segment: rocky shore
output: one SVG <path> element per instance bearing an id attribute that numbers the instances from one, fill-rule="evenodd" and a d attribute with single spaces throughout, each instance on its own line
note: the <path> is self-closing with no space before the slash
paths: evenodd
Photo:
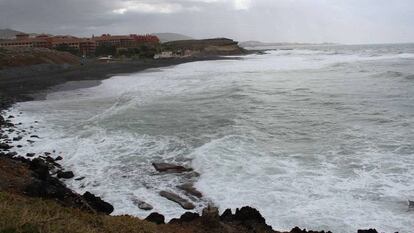
<path id="1" fill-rule="evenodd" d="M 275 232 L 256 209 L 249 207 L 244 207 L 233 212 L 229 209 L 220 215 L 218 209 L 211 206 L 203 210 L 202 214 L 188 212 L 166 224 L 162 213 L 152 213 L 143 221 L 137 218 L 126 216 L 108 216 L 113 210 L 112 205 L 91 193 L 78 194 L 66 187 L 63 180 L 75 178 L 73 173 L 64 169 L 59 163 L 60 157 L 52 157 L 47 152 L 41 155 L 27 154 L 23 157 L 14 151 L 11 142 L 21 140 L 19 136 L 11 138 L 7 135 L 17 129 L 12 121 L 13 116 L 4 117 L 4 111 L 17 101 L 24 101 L 42 97 L 42 93 L 47 92 L 49 88 L 71 81 L 94 80 L 102 80 L 114 74 L 134 72 L 146 69 L 172 65 L 199 60 L 218 59 L 225 59 L 216 57 L 206 57 L 202 58 L 192 58 L 125 62 L 109 64 L 92 63 L 84 66 L 75 66 L 67 67 L 59 65 L 40 65 L 0 70 L 0 126 L 0 220 L 0 232 L 46 232 L 54 232 L 54 225 L 61 225 L 69 218 L 77 223 L 83 223 L 84 219 L 88 219 L 85 223 L 91 231 L 82 231 L 67 227 L 64 232 L 214 232 Z M 154 169 L 160 173 L 194 173 L 193 169 L 177 164 L 171 164 L 160 162 L 153 162 Z M 188 200 L 168 191 L 161 191 L 159 195 L 171 201 L 175 202 L 187 210 L 195 209 L 193 204 Z M 178 187 L 187 194 L 195 198 L 202 198 L 202 193 L 195 189 L 192 184 L 188 183 Z M 48 219 L 43 219 L 45 215 L 40 214 L 36 215 L 36 209 L 40 204 L 47 213 L 53 212 L 57 215 Z M 150 211 L 153 207 L 140 199 L 133 202 L 142 209 Z M 25 220 L 25 224 L 20 224 L 22 216 L 33 211 L 33 216 Z M 300 229 L 296 227 L 289 232 L 295 233 L 318 232 Z M 371 230 L 359 230 L 358 233 L 373 233 L 377 231 Z M 25 231 L 28 225 L 32 231 Z M 30 160 L 26 157 L 37 157 Z M 106 225 L 111 222 L 111 228 Z M 122 217 L 122 221 L 117 220 Z"/>

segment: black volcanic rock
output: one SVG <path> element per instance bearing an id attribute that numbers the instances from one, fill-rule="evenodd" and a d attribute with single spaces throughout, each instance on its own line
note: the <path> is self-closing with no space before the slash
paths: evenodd
<path id="1" fill-rule="evenodd" d="M 293 228 L 290 232 L 291 233 L 333 233 L 330 231 L 327 232 L 323 231 L 308 231 L 305 229 L 303 229 L 303 230 L 298 227 Z"/>
<path id="2" fill-rule="evenodd" d="M 184 172 L 188 172 L 193 170 L 194 169 L 188 168 L 186 168 L 182 166 L 174 164 L 164 163 L 152 163 L 152 164 L 157 171 L 160 172 L 180 173 Z"/>
<path id="3" fill-rule="evenodd" d="M 108 214 L 112 213 L 114 209 L 112 205 L 102 200 L 101 198 L 94 195 L 89 192 L 85 192 L 82 196 L 85 200 L 92 208 L 98 212 L 100 212 Z"/>
<path id="4" fill-rule="evenodd" d="M 0 143 L 0 149 L 7 150 L 11 148 L 13 147 L 5 143 Z"/>
<path id="5" fill-rule="evenodd" d="M 370 229 L 366 230 L 358 230 L 358 233 L 378 233 L 377 230 L 373 229 Z"/>
<path id="6" fill-rule="evenodd" d="M 63 179 L 70 179 L 74 177 L 74 173 L 71 171 L 58 171 L 57 173 L 57 177 Z"/>
<path id="7" fill-rule="evenodd" d="M 161 224 L 165 224 L 165 217 L 162 215 L 158 213 L 152 213 L 146 218 L 144 219 L 147 221 L 152 222 L 159 225 Z"/>
<path id="8" fill-rule="evenodd" d="M 196 213 L 186 212 L 178 219 L 173 219 L 168 223 L 171 224 L 179 224 L 189 222 L 191 222 L 195 220 L 200 218 L 200 215 Z"/>

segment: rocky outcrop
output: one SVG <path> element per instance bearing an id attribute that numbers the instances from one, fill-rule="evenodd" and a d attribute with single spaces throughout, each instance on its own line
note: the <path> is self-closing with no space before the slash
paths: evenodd
<path id="1" fill-rule="evenodd" d="M 193 169 L 184 167 L 184 166 L 174 164 L 166 163 L 152 163 L 153 167 L 159 172 L 177 173 L 179 173 L 193 171 Z"/>
<path id="2" fill-rule="evenodd" d="M 238 46 L 238 42 L 230 39 L 224 38 L 212 38 L 214 39 L 194 40 L 189 40 L 173 41 L 162 44 L 163 50 L 167 51 L 171 51 L 175 53 L 184 53 L 186 56 L 185 51 L 189 51 L 191 53 L 186 55 L 188 55 L 196 57 L 210 56 L 231 55 L 238 55 L 245 54 L 248 52 L 242 48 Z"/>
<path id="3" fill-rule="evenodd" d="M 186 192 L 186 194 L 194 196 L 198 198 L 202 198 L 202 193 L 195 188 L 192 183 L 186 183 L 188 184 L 183 184 L 176 187 Z"/>
<path id="4" fill-rule="evenodd" d="M 132 200 L 134 204 L 135 205 L 139 208 L 143 210 L 147 210 L 148 211 L 153 209 L 153 206 L 143 201 L 136 198 L 133 198 Z"/>
<path id="5" fill-rule="evenodd" d="M 164 197 L 169 200 L 175 202 L 181 206 L 183 208 L 187 210 L 190 210 L 195 208 L 194 204 L 193 204 L 189 201 L 183 198 L 178 195 L 171 192 L 163 191 L 161 191 L 160 194 L 160 196 Z"/>
<path id="6" fill-rule="evenodd" d="M 66 187 L 66 185 L 58 179 L 51 175 L 51 171 L 61 168 L 51 157 L 41 157 L 31 160 L 21 157 L 13 157 L 3 153 L 0 153 L 0 191 L 9 192 L 32 197 L 37 197 L 56 200 L 65 206 L 77 208 L 91 212 L 98 213 L 96 212 L 108 214 L 113 211 L 113 207 L 108 203 L 88 192 L 81 196 Z"/>
<path id="7" fill-rule="evenodd" d="M 100 212 L 108 214 L 112 213 L 114 209 L 112 205 L 102 200 L 101 198 L 94 195 L 89 192 L 85 192 L 82 196 L 85 200 L 92 208 L 98 212 Z"/>
<path id="8" fill-rule="evenodd" d="M 165 222 L 165 217 L 162 215 L 158 213 L 152 213 L 146 218 L 144 219 L 150 222 L 152 222 L 156 224 L 164 224 Z"/>

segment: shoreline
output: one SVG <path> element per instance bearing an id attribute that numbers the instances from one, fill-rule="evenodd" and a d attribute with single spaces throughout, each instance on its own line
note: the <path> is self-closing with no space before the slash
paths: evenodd
<path id="1" fill-rule="evenodd" d="M 158 68 L 172 66 L 190 62 L 204 61 L 209 60 L 218 60 L 239 59 L 231 57 L 206 57 L 202 58 L 176 59 L 130 62 L 104 64 L 96 63 L 87 65 L 53 70 L 40 71 L 37 73 L 29 72 L 23 69 L 32 69 L 27 67 L 19 68 L 24 70 L 18 71 L 15 69 L 0 72 L 0 129 L 13 128 L 14 126 L 9 119 L 3 119 L 4 111 L 10 108 L 15 103 L 46 98 L 45 97 L 48 91 L 52 92 L 62 90 L 61 88 L 65 88 L 65 90 L 74 90 L 99 85 L 100 81 L 110 78 L 118 74 L 125 74 L 138 72 L 153 68 Z M 226 210 L 221 217 L 218 214 L 218 210 L 214 208 L 211 212 L 201 215 L 193 214 L 190 218 L 188 212 L 179 219 L 172 219 L 169 224 L 197 221 L 200 218 L 213 219 L 221 224 L 228 221 L 231 225 L 235 221 L 244 226 L 246 222 L 253 222 L 253 227 L 248 224 L 247 228 L 260 229 L 258 232 L 274 232 L 270 226 L 266 225 L 265 221 L 258 211 L 249 207 L 245 207 L 240 210 L 237 210 L 235 214 L 230 213 Z M 16 155 L 10 157 L 11 154 L 4 154 L 11 160 L 19 161 L 32 167 L 32 163 L 28 159 L 16 158 Z M 291 232 L 297 233 L 301 232 L 304 233 L 309 231 L 294 228 Z M 42 161 L 47 161 L 51 158 L 46 155 L 42 157 Z M 25 75 L 15 77 L 19 72 L 26 73 Z M 154 222 L 151 218 L 152 214 L 146 219 L 151 222 Z M 71 189 L 66 188 L 66 191 L 74 193 Z M 54 173 L 49 167 L 48 173 Z M 155 215 L 155 222 L 160 222 Z M 372 233 L 377 231 L 360 231 Z M 5 77 L 1 75 L 10 72 Z M 5 135 L 0 131 L 0 137 Z M 58 164 L 55 159 L 52 164 Z M 53 178 L 47 177 L 57 183 Z M 3 157 L 0 150 L 0 158 Z M 33 172 L 38 172 L 36 168 Z"/>
<path id="2" fill-rule="evenodd" d="M 16 102 L 22 102 L 37 99 L 42 99 L 42 94 L 49 89 L 73 81 L 99 81 L 104 80 L 116 75 L 133 73 L 155 68 L 160 68 L 193 62 L 215 60 L 224 60 L 241 59 L 237 57 L 215 56 L 207 56 L 203 57 L 175 58 L 170 59 L 148 60 L 126 61 L 107 63 L 100 63 L 96 61 L 91 61 L 83 66 L 79 65 L 74 66 L 60 65 L 45 65 L 45 64 L 4 69 L 0 71 L 0 110 L 4 110 Z"/>

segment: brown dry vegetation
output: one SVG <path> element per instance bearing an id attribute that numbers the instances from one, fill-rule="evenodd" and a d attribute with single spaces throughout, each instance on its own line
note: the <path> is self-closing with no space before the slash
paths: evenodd
<path id="1" fill-rule="evenodd" d="M 64 207 L 52 200 L 43 200 L 39 198 L 30 198 L 4 192 L 0 192 L 0 233 L 54 233 L 58 232 L 75 233 L 93 233 L 97 232 L 108 233 L 145 233 L 158 232 L 155 224 L 127 216 L 118 216 L 114 217 L 106 215 L 89 213 L 76 209 Z"/>
<path id="2" fill-rule="evenodd" d="M 0 48 L 0 69 L 10 68 L 13 67 L 34 65 L 41 64 L 79 64 L 79 58 L 67 52 L 62 52 L 48 49 L 40 48 L 20 48 L 10 49 Z"/>

